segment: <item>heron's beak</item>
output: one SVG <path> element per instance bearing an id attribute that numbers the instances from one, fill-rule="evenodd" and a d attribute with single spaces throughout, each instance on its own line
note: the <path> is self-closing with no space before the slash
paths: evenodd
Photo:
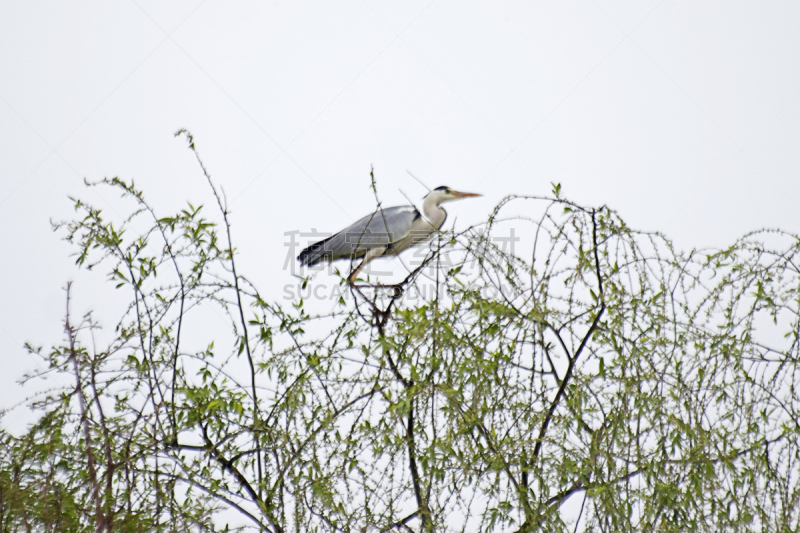
<path id="1" fill-rule="evenodd" d="M 479 197 L 483 195 L 476 193 L 463 192 L 453 191 L 453 195 L 454 195 L 456 199 L 471 197 Z"/>

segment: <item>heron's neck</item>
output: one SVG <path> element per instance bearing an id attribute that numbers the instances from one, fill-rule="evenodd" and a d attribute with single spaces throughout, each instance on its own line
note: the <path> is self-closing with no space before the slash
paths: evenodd
<path id="1" fill-rule="evenodd" d="M 430 197 L 426 197 L 422 205 L 423 215 L 428 222 L 437 229 L 441 227 L 447 216 L 446 211 L 436 203 L 435 199 Z"/>

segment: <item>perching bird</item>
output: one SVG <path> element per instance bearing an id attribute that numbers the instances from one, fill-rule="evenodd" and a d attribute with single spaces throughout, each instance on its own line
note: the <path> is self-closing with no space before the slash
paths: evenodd
<path id="1" fill-rule="evenodd" d="M 439 205 L 444 202 L 469 197 L 481 196 L 480 194 L 455 191 L 446 186 L 441 186 L 429 192 L 425 197 L 422 206 L 422 213 L 412 205 L 392 207 L 378 210 L 328 238 L 313 244 L 302 251 L 297 258 L 302 265 L 314 265 L 326 260 L 330 261 L 363 257 L 363 261 L 353 271 L 348 278 L 348 282 L 352 285 L 361 269 L 370 261 L 381 256 L 397 255 L 405 249 L 428 240 L 444 223 L 448 213 Z"/>

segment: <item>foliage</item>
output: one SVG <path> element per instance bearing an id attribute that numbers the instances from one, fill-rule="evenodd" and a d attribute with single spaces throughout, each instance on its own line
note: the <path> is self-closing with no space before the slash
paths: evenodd
<path id="1" fill-rule="evenodd" d="M 218 201 L 220 224 L 207 219 L 203 208 L 190 205 L 171 217 L 157 215 L 134 185 L 117 178 L 102 181 L 129 199 L 134 208 L 124 227 L 116 228 L 97 208 L 75 199 L 76 218 L 57 227 L 76 248 L 77 262 L 89 268 L 101 264 L 128 305 L 108 346 L 95 342 L 96 322 L 88 315 L 74 326 L 67 306 L 64 344 L 46 352 L 29 348 L 75 385 L 43 392 L 31 401 L 42 417 L 23 436 L 0 435 L 0 529 L 4 531 L 212 531 L 241 528 L 263 531 L 750 531 L 798 530 L 798 315 L 800 238 L 780 231 L 750 233 L 723 251 L 680 253 L 663 235 L 632 230 L 609 208 L 586 208 L 567 201 L 557 186 L 552 197 L 508 197 L 484 224 L 438 237 L 422 264 L 395 286 L 352 288 L 353 300 L 330 304 L 298 300 L 287 305 L 269 301 L 239 272 L 224 198 L 202 168 Z M 202 308 L 224 317 L 231 335 L 198 348 L 188 331 Z M 508 226 L 531 228 L 529 257 L 499 247 L 492 235 Z M 505 216 L 517 205 L 526 216 Z"/>

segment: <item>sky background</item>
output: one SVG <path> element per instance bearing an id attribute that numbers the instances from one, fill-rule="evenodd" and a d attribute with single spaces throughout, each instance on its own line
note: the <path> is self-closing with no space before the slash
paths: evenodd
<path id="1" fill-rule="evenodd" d="M 192 154 L 173 132 L 189 128 L 207 167 L 228 196 L 241 267 L 266 296 L 280 298 L 293 273 L 285 270 L 287 231 L 335 231 L 366 214 L 374 204 L 369 185 L 369 165 L 374 165 L 383 205 L 407 203 L 400 189 L 417 201 L 426 191 L 405 173 L 408 168 L 428 183 L 484 193 L 485 198 L 447 205 L 458 226 L 482 220 L 505 194 L 548 194 L 554 181 L 571 200 L 593 205 L 608 204 L 635 228 L 664 231 L 681 248 L 725 246 L 744 233 L 764 226 L 798 231 L 800 199 L 800 7 L 799 1 L 600 0 L 522 1 L 285 1 L 155 0 L 32 2 L 0 0 L 0 389 L 0 406 L 12 405 L 26 394 L 15 380 L 39 364 L 22 350 L 23 342 L 47 346 L 63 338 L 64 285 L 72 279 L 75 315 L 94 309 L 103 324 L 113 324 L 125 301 L 108 286 L 102 273 L 80 272 L 50 222 L 71 216 L 70 194 L 101 207 L 108 218 L 117 221 L 126 208 L 109 189 L 85 190 L 82 180 L 116 176 L 134 180 L 163 216 L 189 202 L 209 204 L 211 197 Z M 21 409 L 0 420 L 1 426 L 18 434 L 29 419 Z"/>

